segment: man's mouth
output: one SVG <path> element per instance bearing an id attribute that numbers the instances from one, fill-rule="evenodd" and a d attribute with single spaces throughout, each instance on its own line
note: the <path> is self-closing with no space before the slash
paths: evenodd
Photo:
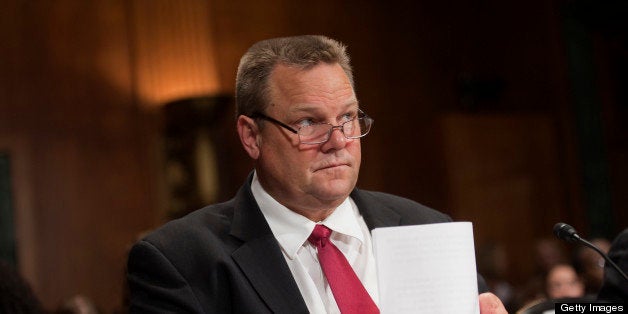
<path id="1" fill-rule="evenodd" d="M 349 167 L 349 164 L 347 163 L 329 163 L 316 168 L 314 172 L 318 171 L 323 170 L 331 169 L 345 166 Z"/>

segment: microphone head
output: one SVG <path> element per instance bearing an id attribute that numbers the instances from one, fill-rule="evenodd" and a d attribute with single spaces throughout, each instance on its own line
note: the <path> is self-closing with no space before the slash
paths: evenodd
<path id="1" fill-rule="evenodd" d="M 556 236 L 561 239 L 570 242 L 576 242 L 579 238 L 579 236 L 576 231 L 573 227 L 565 223 L 560 222 L 554 225 L 553 231 Z"/>

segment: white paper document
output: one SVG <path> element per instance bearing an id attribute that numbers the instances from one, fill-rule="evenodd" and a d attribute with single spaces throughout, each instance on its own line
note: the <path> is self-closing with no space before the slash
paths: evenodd
<path id="1" fill-rule="evenodd" d="M 469 221 L 421 225 L 381 228 L 374 229 L 372 233 L 379 288 L 379 307 L 382 314 L 401 314 L 405 313 L 420 314 L 452 314 L 479 314 L 477 279 L 472 225 Z"/>

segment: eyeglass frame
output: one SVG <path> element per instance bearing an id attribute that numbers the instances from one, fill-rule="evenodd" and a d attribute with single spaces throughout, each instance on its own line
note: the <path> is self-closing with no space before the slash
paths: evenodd
<path id="1" fill-rule="evenodd" d="M 369 116 L 364 112 L 360 109 L 358 109 L 358 112 L 355 117 L 338 125 L 334 125 L 330 123 L 326 122 L 317 122 L 312 125 L 319 125 L 326 124 L 332 126 L 327 132 L 326 139 L 322 141 L 316 142 L 303 142 L 299 133 L 300 130 L 307 126 L 300 127 L 296 129 L 278 120 L 259 112 L 255 112 L 249 117 L 253 119 L 260 119 L 268 121 L 277 125 L 297 135 L 299 139 L 299 143 L 309 145 L 316 145 L 325 143 L 329 140 L 334 129 L 339 129 L 343 135 L 347 139 L 356 139 L 361 138 L 365 136 L 369 133 L 373 123 L 374 123 L 374 119 Z M 344 125 L 350 122 L 352 122 L 357 119 L 368 119 L 365 121 L 369 121 L 369 128 L 367 132 L 363 134 L 356 136 L 347 136 L 344 130 Z"/>

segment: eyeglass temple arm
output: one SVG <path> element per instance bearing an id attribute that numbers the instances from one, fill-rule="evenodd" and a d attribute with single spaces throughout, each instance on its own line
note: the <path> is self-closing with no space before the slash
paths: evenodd
<path id="1" fill-rule="evenodd" d="M 286 129 L 295 134 L 298 134 L 298 131 L 287 125 L 273 118 L 272 118 L 260 113 L 255 113 L 250 117 L 253 118 L 261 118 L 261 119 L 269 121 L 278 125 Z"/>

